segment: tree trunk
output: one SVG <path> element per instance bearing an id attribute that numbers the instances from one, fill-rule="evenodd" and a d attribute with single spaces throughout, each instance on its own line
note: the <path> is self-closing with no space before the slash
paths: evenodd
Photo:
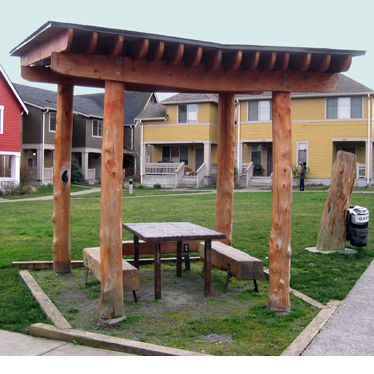
<path id="1" fill-rule="evenodd" d="M 282 314 L 288 313 L 290 309 L 289 291 L 290 283 L 291 237 L 291 217 L 292 195 L 292 157 L 291 134 L 291 102 L 290 93 L 273 92 L 273 102 L 272 107 L 273 121 L 272 125 L 273 133 L 273 195 L 272 218 L 272 226 L 269 245 L 269 286 L 268 305 L 269 309 L 277 313 Z"/>
<path id="2" fill-rule="evenodd" d="M 219 111 L 218 142 L 217 182 L 216 215 L 215 230 L 226 234 L 226 239 L 220 241 L 228 245 L 232 245 L 233 210 L 234 175 L 235 130 L 235 94 L 220 94 L 218 107 Z"/>
<path id="3" fill-rule="evenodd" d="M 101 259 L 101 287 L 100 310 L 100 317 L 106 319 L 110 319 L 124 316 L 123 280 L 122 263 L 122 195 L 123 161 L 124 115 L 125 85 L 119 82 L 106 81 L 105 86 L 103 131 L 101 177 L 101 186 L 102 190 L 101 203 L 100 249 Z"/>
<path id="4" fill-rule="evenodd" d="M 54 138 L 55 144 L 54 172 L 53 177 L 53 195 L 54 201 L 52 222 L 53 220 L 53 242 L 52 246 L 53 252 L 53 268 L 55 273 L 69 273 L 71 270 L 71 247 L 70 224 L 70 203 L 71 181 L 71 163 L 72 141 L 73 115 L 73 86 L 58 85 L 57 104 L 56 129 Z"/>
<path id="5" fill-rule="evenodd" d="M 355 182 L 356 164 L 356 155 L 343 151 L 339 151 L 332 169 L 330 186 L 326 203 L 321 221 L 316 248 L 322 250 L 344 250 L 346 241 L 346 214 L 349 207 Z"/>

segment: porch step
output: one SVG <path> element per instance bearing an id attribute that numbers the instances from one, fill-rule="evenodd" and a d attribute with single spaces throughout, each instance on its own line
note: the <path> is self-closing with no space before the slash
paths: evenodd
<path id="1" fill-rule="evenodd" d="M 252 177 L 249 183 L 249 186 L 256 187 L 270 187 L 271 185 L 271 178 L 269 177 Z"/>
<path id="2" fill-rule="evenodd" d="M 197 177 L 195 176 L 183 176 L 178 184 L 178 188 L 196 188 L 197 181 Z"/>

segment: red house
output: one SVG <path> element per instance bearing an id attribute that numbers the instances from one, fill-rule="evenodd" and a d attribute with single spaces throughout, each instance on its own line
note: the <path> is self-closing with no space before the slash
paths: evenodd
<path id="1" fill-rule="evenodd" d="M 22 113 L 28 113 L 27 108 L 15 89 L 1 65 L 0 66 L 0 191 L 6 184 L 19 184 L 20 180 L 20 168 L 21 146 L 21 129 Z"/>

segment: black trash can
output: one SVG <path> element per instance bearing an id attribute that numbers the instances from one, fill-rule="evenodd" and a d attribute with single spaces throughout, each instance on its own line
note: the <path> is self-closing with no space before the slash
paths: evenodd
<path id="1" fill-rule="evenodd" d="M 368 209 L 364 207 L 358 206 L 351 206 L 347 211 L 347 229 L 346 240 L 350 242 L 351 245 L 358 247 L 362 247 L 367 245 L 368 239 L 368 230 L 369 216 L 370 214 Z"/>

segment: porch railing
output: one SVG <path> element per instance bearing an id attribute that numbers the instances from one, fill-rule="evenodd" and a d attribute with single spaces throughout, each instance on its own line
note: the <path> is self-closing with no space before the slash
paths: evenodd
<path id="1" fill-rule="evenodd" d="M 204 162 L 198 169 L 196 172 L 197 179 L 197 183 L 196 187 L 199 188 L 200 184 L 203 179 L 205 175 L 205 172 L 206 166 Z"/>
<path id="2" fill-rule="evenodd" d="M 146 163 L 145 166 L 145 174 L 175 174 L 176 170 L 183 164 L 184 166 L 184 162 L 182 163 Z"/>
<path id="3" fill-rule="evenodd" d="M 90 181 L 94 181 L 96 179 L 95 176 L 96 169 L 88 169 L 87 174 L 87 180 Z"/>
<path id="4" fill-rule="evenodd" d="M 176 189 L 178 185 L 184 174 L 184 170 L 185 164 L 183 161 L 177 168 L 175 171 L 175 187 Z"/>
<path id="5" fill-rule="evenodd" d="M 49 168 L 44 168 L 44 183 L 53 183 L 53 167 Z"/>
<path id="6" fill-rule="evenodd" d="M 365 178 L 367 177 L 366 170 L 366 164 L 357 162 L 356 167 L 356 178 Z M 372 175 L 374 175 L 374 165 L 372 168 Z"/>
<path id="7" fill-rule="evenodd" d="M 253 162 L 248 163 L 250 164 L 243 164 L 242 167 L 242 175 L 246 177 L 246 187 L 248 187 L 251 179 L 253 175 Z"/>

